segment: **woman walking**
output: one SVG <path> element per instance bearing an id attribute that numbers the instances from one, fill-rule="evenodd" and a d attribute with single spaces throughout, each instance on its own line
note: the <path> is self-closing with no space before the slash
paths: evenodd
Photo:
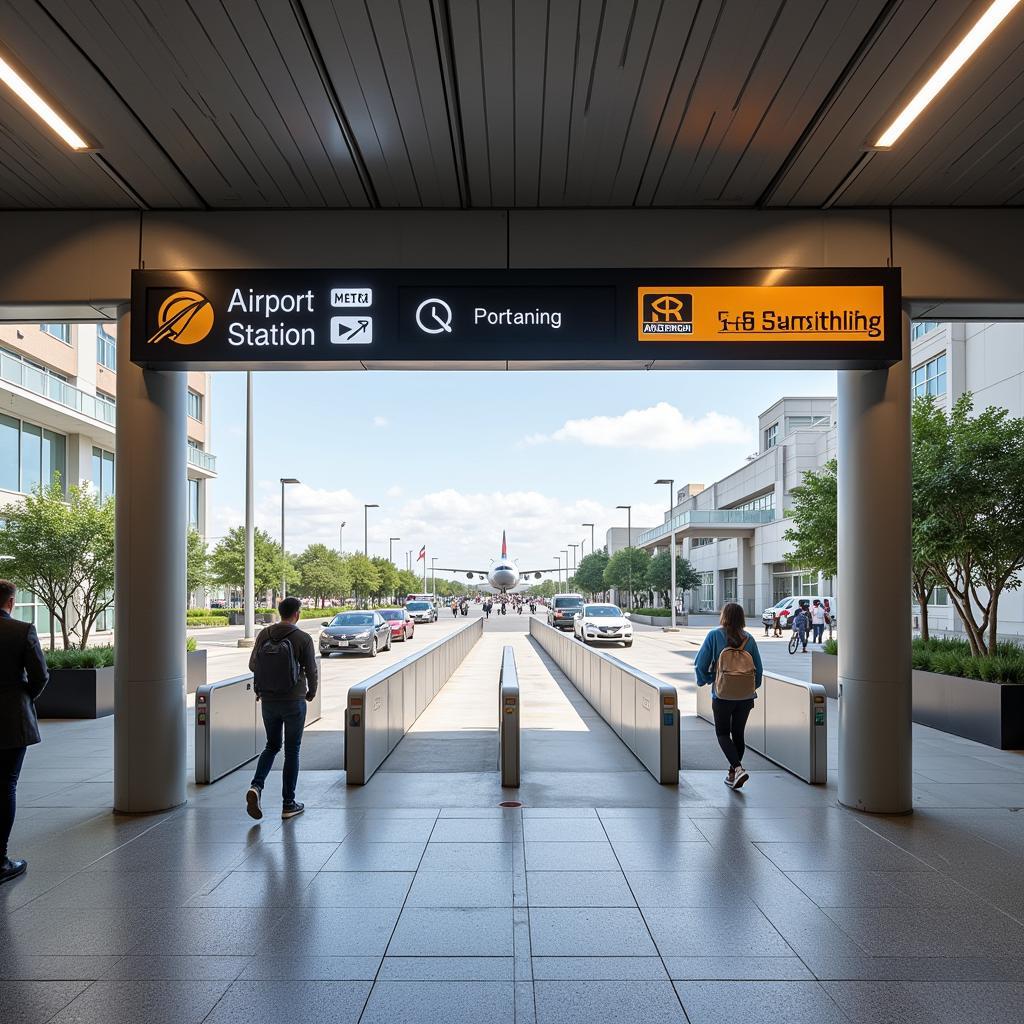
<path id="1" fill-rule="evenodd" d="M 712 705 L 717 739 L 729 763 L 729 771 L 724 781 L 731 788 L 739 790 L 750 777 L 741 763 L 745 751 L 744 732 L 746 723 L 754 704 L 757 689 L 762 683 L 763 667 L 755 639 L 745 629 L 745 618 L 742 606 L 730 602 L 721 609 L 720 627 L 707 634 L 694 662 L 698 686 L 712 685 Z"/>

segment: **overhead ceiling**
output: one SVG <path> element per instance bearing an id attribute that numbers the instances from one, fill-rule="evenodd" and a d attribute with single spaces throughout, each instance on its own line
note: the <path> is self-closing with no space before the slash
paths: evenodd
<path id="1" fill-rule="evenodd" d="M 0 207 L 11 209 L 151 208 L 178 209 L 645 207 L 998 206 L 1024 204 L 1024 6 L 1015 12 L 890 152 L 866 152 L 866 144 L 978 15 L 981 0 L 0 0 L 0 40 L 58 104 L 101 143 L 95 154 L 73 154 L 4 89 L 0 89 Z"/>

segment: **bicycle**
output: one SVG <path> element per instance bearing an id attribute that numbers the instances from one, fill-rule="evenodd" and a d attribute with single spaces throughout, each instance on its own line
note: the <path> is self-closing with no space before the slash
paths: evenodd
<path id="1" fill-rule="evenodd" d="M 788 643 L 788 649 L 790 655 L 795 654 L 801 645 L 799 632 L 796 629 L 792 629 L 792 634 Z"/>

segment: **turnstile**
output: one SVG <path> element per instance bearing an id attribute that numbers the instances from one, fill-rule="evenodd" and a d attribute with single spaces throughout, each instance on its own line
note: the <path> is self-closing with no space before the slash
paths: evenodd
<path id="1" fill-rule="evenodd" d="M 504 646 L 499 681 L 498 736 L 498 764 L 502 787 L 518 788 L 520 784 L 520 693 L 514 651 L 511 646 Z"/>

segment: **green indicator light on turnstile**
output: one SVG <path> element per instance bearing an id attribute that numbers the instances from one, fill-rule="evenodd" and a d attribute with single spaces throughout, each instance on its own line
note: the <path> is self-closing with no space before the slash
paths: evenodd
<path id="1" fill-rule="evenodd" d="M 823 709 L 821 710 L 815 710 L 815 726 L 825 725 L 825 713 Z"/>

